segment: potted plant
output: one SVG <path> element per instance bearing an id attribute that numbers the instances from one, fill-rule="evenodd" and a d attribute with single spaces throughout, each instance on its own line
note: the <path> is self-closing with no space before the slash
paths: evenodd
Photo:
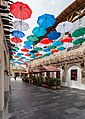
<path id="1" fill-rule="evenodd" d="M 59 89 L 61 86 L 61 80 L 59 79 L 57 79 L 57 88 Z"/>
<path id="2" fill-rule="evenodd" d="M 51 80 L 50 78 L 50 85 L 52 89 L 56 89 L 57 83 L 57 79 L 56 78 L 52 78 Z"/>

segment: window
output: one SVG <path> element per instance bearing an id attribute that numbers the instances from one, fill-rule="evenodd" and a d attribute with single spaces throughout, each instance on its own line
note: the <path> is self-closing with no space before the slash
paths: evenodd
<path id="1" fill-rule="evenodd" d="M 71 69 L 71 80 L 73 80 L 77 81 L 77 69 L 73 69 L 72 71 Z"/>

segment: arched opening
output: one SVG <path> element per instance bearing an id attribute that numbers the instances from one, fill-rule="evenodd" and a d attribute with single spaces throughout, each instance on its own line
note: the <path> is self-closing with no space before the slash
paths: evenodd
<path id="1" fill-rule="evenodd" d="M 66 86 L 73 88 L 76 88 L 81 89 L 81 68 L 79 66 L 73 65 L 74 66 L 70 66 L 67 71 L 66 82 Z"/>

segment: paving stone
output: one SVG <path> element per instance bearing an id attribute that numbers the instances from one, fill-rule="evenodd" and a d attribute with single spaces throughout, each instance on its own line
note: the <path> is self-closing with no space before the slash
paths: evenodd
<path id="1" fill-rule="evenodd" d="M 81 102 L 74 103 L 74 105 L 79 106 L 85 105 L 85 102 L 79 101 Z"/>
<path id="2" fill-rule="evenodd" d="M 64 111 L 68 112 L 67 113 L 71 114 L 76 112 L 80 110 L 76 108 L 70 108 Z"/>

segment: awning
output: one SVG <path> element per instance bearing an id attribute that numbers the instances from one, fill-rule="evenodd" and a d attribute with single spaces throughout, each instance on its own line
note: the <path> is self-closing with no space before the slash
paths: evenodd
<path id="1" fill-rule="evenodd" d="M 55 67 L 51 66 L 43 66 L 44 70 L 44 71 L 48 71 L 53 72 L 59 71 L 60 70 Z"/>
<path id="2" fill-rule="evenodd" d="M 36 69 L 31 72 L 33 73 L 38 73 L 42 72 L 38 69 Z"/>

